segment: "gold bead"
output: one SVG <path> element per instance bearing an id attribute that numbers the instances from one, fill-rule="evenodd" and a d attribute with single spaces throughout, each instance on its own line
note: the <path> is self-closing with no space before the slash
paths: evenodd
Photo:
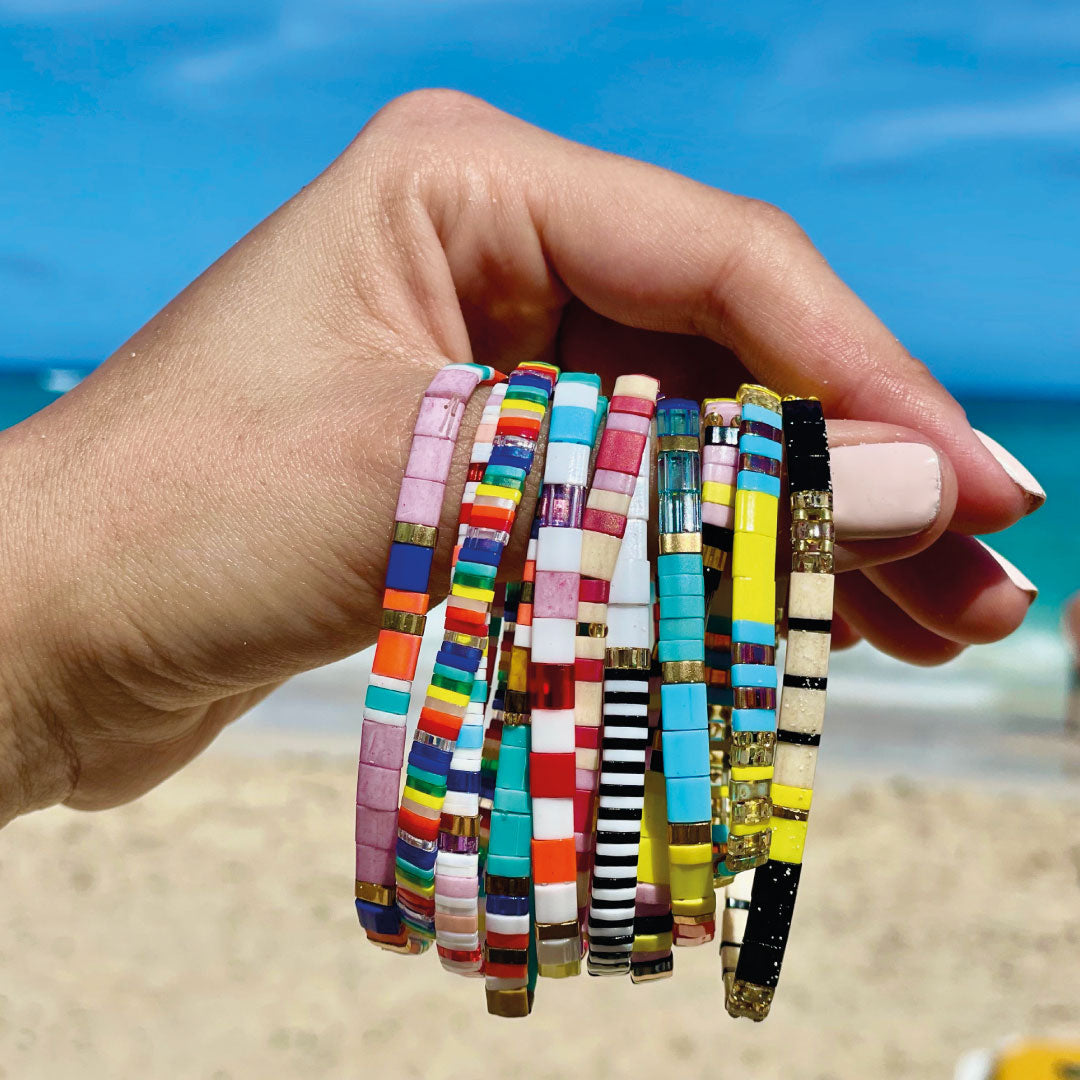
<path id="1" fill-rule="evenodd" d="M 703 661 L 681 660 L 683 661 L 670 661 L 662 663 L 662 678 L 664 683 L 700 683 L 705 681 L 705 666 Z"/>
<path id="2" fill-rule="evenodd" d="M 434 548 L 437 542 L 438 531 L 435 527 L 403 522 L 395 522 L 393 541 L 419 546 Z"/>
<path id="3" fill-rule="evenodd" d="M 659 554 L 699 553 L 702 551 L 701 532 L 693 532 L 691 533 L 660 533 L 659 538 Z"/>

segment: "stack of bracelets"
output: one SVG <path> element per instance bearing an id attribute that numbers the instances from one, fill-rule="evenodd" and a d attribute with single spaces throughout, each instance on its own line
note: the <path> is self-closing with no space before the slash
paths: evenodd
<path id="1" fill-rule="evenodd" d="M 833 601 L 832 493 L 825 421 L 816 399 L 785 399 L 761 386 L 743 385 L 734 398 L 664 399 L 654 378 L 621 376 L 608 403 L 598 377 L 529 361 L 506 378 L 481 364 L 451 364 L 436 375 L 420 403 L 390 546 L 382 622 L 364 706 L 356 801 L 356 910 L 370 942 L 412 956 L 434 945 L 447 972 L 483 979 L 489 1013 L 528 1016 L 539 978 L 628 975 L 636 983 L 671 976 L 674 948 L 717 942 L 727 1011 L 734 1017 L 766 1018 L 778 981 L 795 904 L 824 712 Z M 423 698 L 412 694 L 429 605 L 429 581 L 451 461 L 469 398 L 482 385 L 492 386 L 475 437 L 460 507 L 442 638 Z M 785 463 L 791 535 L 782 694 L 777 687 L 777 547 Z M 524 566 L 501 566 L 531 471 L 540 482 Z M 420 711 L 410 743 L 406 725 L 413 704 Z"/>

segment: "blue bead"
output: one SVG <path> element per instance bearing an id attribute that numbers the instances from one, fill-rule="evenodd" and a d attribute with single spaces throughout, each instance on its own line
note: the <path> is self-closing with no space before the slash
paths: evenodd
<path id="1" fill-rule="evenodd" d="M 486 872 L 494 876 L 513 877 L 529 877 L 531 870 L 531 859 L 527 856 L 518 856 L 498 855 L 489 853 L 486 865 Z"/>
<path id="2" fill-rule="evenodd" d="M 775 626 L 770 623 L 762 623 L 749 620 L 733 620 L 731 636 L 734 642 L 766 645 L 775 648 L 776 640 Z"/>
<path id="3" fill-rule="evenodd" d="M 669 780 L 675 778 L 709 776 L 709 744 L 707 727 L 703 726 L 698 728 L 679 730 L 664 729 L 662 735 L 662 744 L 664 775 Z"/>
<path id="4" fill-rule="evenodd" d="M 661 611 L 661 617 L 659 621 L 659 636 L 661 641 L 691 641 L 703 644 L 705 622 L 703 617 L 665 617 Z"/>
<path id="5" fill-rule="evenodd" d="M 657 570 L 659 578 L 672 575 L 683 575 L 690 574 L 701 575 L 703 571 L 702 555 L 698 553 L 674 553 L 660 555 L 657 560 Z"/>
<path id="6" fill-rule="evenodd" d="M 782 460 L 782 443 L 759 435 L 745 434 L 740 437 L 739 444 L 739 454 L 750 454 L 762 456 L 777 460 Z"/>
<path id="7" fill-rule="evenodd" d="M 704 590 L 703 577 L 699 574 L 670 574 L 664 577 L 659 578 L 659 596 L 662 598 L 666 596 L 704 596 Z"/>
<path id="8" fill-rule="evenodd" d="M 444 642 L 441 646 L 436 658 L 436 662 L 448 663 L 452 666 L 462 667 L 472 671 L 476 670 L 483 653 L 482 649 L 453 642 Z M 443 656 L 456 658 L 451 660 L 443 660 Z"/>
<path id="9" fill-rule="evenodd" d="M 503 467 L 511 467 L 527 471 L 535 454 L 524 447 L 503 445 L 494 443 L 488 464 Z"/>
<path id="10" fill-rule="evenodd" d="M 658 436 L 677 435 L 697 436 L 699 432 L 699 408 L 696 402 L 688 399 L 674 398 L 662 398 L 657 404 L 656 415 Z"/>
<path id="11" fill-rule="evenodd" d="M 553 408 L 549 433 L 549 442 L 567 442 L 591 446 L 595 421 L 595 411 L 581 406 L 571 406 L 565 405 Z"/>
<path id="12" fill-rule="evenodd" d="M 385 587 L 403 591 L 426 592 L 433 558 L 433 548 L 393 541 L 390 548 Z"/>
<path id="13" fill-rule="evenodd" d="M 410 701 L 410 694 L 403 691 L 393 690 L 369 684 L 365 696 L 365 707 L 383 712 L 399 715 L 407 715 Z"/>
<path id="14" fill-rule="evenodd" d="M 529 914 L 529 898 L 508 896 L 496 894 L 487 894 L 485 906 L 487 912 L 494 914 L 515 916 L 522 916 Z M 489 863 L 487 868 L 489 873 L 493 872 Z"/>
<path id="15" fill-rule="evenodd" d="M 677 823 L 706 822 L 711 820 L 711 797 L 709 776 L 668 777 L 666 781 L 667 811 L 668 821 Z"/>
<path id="16" fill-rule="evenodd" d="M 664 731 L 697 729 L 707 725 L 707 697 L 705 683 L 682 683 L 680 684 L 663 684 L 661 688 L 662 726 Z"/>
<path id="17" fill-rule="evenodd" d="M 731 681 L 733 686 L 740 687 L 770 687 L 775 689 L 777 682 L 777 674 L 775 666 L 762 664 L 734 664 L 731 669 Z"/>
<path id="18" fill-rule="evenodd" d="M 497 778 L 493 801 L 493 805 L 495 809 L 503 810 L 517 814 L 527 815 L 531 812 L 529 792 L 523 788 L 508 788 L 503 786 Z"/>
<path id="19" fill-rule="evenodd" d="M 537 389 L 549 394 L 553 388 L 551 379 L 539 374 L 526 371 L 515 371 L 508 381 L 508 390 L 517 387 L 529 387 Z"/>
<path id="20" fill-rule="evenodd" d="M 451 751 L 441 749 L 426 743 L 413 741 L 408 757 L 408 763 L 422 769 L 442 776 L 446 775 L 452 755 Z"/>
<path id="21" fill-rule="evenodd" d="M 532 834 L 531 819 L 528 815 L 497 810 L 492 811 L 489 847 L 489 854 L 523 857 L 529 857 Z"/>
<path id="22" fill-rule="evenodd" d="M 770 731 L 776 729 L 776 710 L 758 709 L 733 709 L 731 723 L 733 731 Z"/>
<path id="23" fill-rule="evenodd" d="M 741 420 L 765 423 L 779 429 L 782 429 L 782 418 L 779 412 L 751 403 L 741 405 Z"/>
<path id="24" fill-rule="evenodd" d="M 429 870 L 434 867 L 438 851 L 423 851 L 399 838 L 396 843 L 396 852 L 397 858 L 405 861 L 422 870 Z"/>
<path id="25" fill-rule="evenodd" d="M 460 557 L 472 562 L 495 566 L 499 565 L 505 547 L 496 540 L 476 538 L 471 538 L 467 536 L 461 547 Z"/>
<path id="26" fill-rule="evenodd" d="M 451 769 L 447 772 L 447 788 L 455 791 L 478 794 L 480 789 L 480 773 Z"/>
<path id="27" fill-rule="evenodd" d="M 360 923 L 365 930 L 375 933 L 391 935 L 399 933 L 401 929 L 401 921 L 400 914 L 396 906 L 385 906 L 368 901 L 357 899 L 355 905 Z"/>
<path id="28" fill-rule="evenodd" d="M 673 595 L 660 597 L 660 619 L 704 618 L 705 613 L 704 596 Z"/>
<path id="29" fill-rule="evenodd" d="M 661 663 L 680 661 L 704 661 L 704 646 L 703 639 L 666 641 L 662 639 L 657 643 L 657 656 Z"/>
<path id="30" fill-rule="evenodd" d="M 737 475 L 737 486 L 738 490 L 758 491 L 778 497 L 780 493 L 780 478 L 748 470 L 740 470 Z"/>

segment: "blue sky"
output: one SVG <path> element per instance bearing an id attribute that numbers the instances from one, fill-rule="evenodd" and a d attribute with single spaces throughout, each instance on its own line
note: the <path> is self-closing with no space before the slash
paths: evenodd
<path id="1" fill-rule="evenodd" d="M 891 4 L 783 2 L 628 3 L 611 0 L 305 0 L 278 3 L 211 0 L 0 0 L 0 356 L 69 361 L 101 359 L 230 244 L 327 164 L 382 102 L 425 84 L 458 87 L 569 137 L 660 163 L 716 185 L 776 202 L 799 220 L 835 266 L 910 347 L 955 389 L 1003 393 L 1020 384 L 1080 391 L 1080 5 L 1021 0 Z"/>

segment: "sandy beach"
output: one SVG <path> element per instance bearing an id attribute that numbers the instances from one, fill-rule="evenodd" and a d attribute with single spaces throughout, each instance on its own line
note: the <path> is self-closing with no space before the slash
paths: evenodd
<path id="1" fill-rule="evenodd" d="M 859 783 L 834 771 L 816 802 L 799 907 L 778 1002 L 765 1025 L 729 1021 L 724 1012 L 714 947 L 678 951 L 675 979 L 647 986 L 588 978 L 540 984 L 534 1016 L 523 1022 L 488 1019 L 480 984 L 444 975 L 433 955 L 408 960 L 366 948 L 351 908 L 350 839 L 354 763 L 345 752 L 243 751 L 245 736 L 238 733 L 147 798 L 117 811 L 89 816 L 59 808 L 19 820 L 0 836 L 0 1076 L 13 1078 L 182 1077 L 224 1078 L 402 1076 L 435 1080 L 472 1074 L 481 1053 L 512 1077 L 653 1077 L 667 1068 L 682 1077 L 752 1076 L 759 1078 L 949 1077 L 960 1053 L 1020 1033 L 1076 1037 L 1080 1027 L 1080 800 L 1063 787 L 1050 795 L 1001 794 L 986 785 L 955 790 L 898 779 Z"/>

